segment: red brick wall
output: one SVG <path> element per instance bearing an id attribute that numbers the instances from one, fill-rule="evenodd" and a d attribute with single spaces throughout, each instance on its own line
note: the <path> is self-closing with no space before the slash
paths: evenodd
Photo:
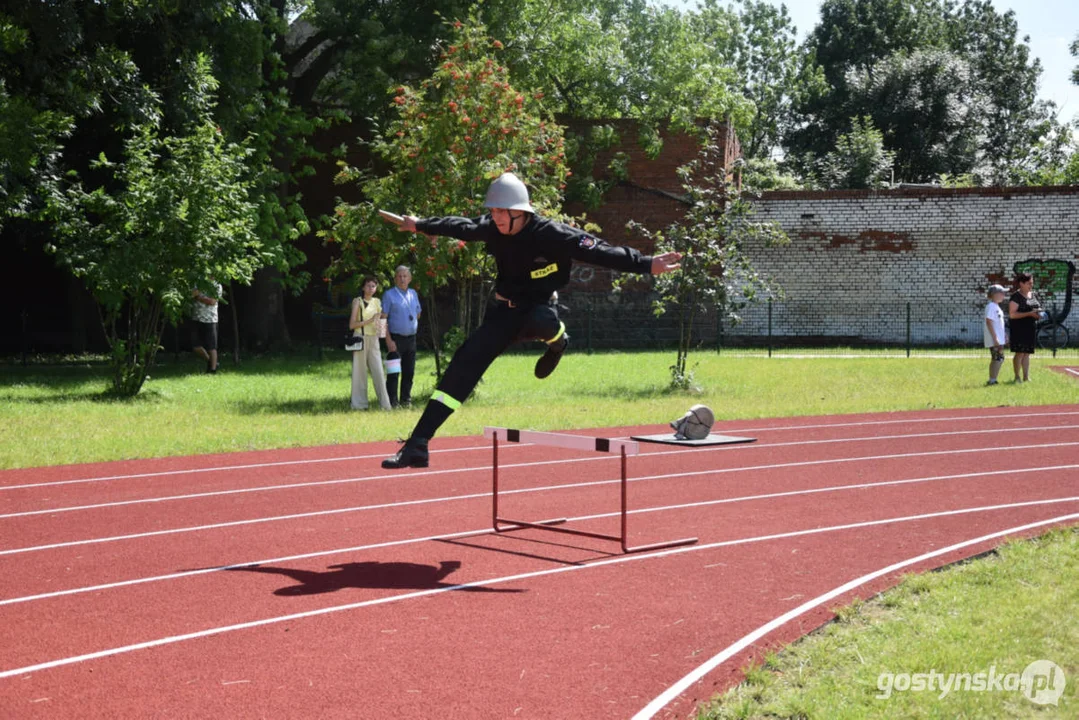
<path id="1" fill-rule="evenodd" d="M 648 156 L 638 140 L 638 124 L 635 120 L 564 121 L 568 133 L 584 134 L 593 125 L 612 125 L 621 139 L 614 147 L 598 154 L 593 169 L 593 177 L 603 178 L 608 165 L 618 151 L 628 155 L 628 178 L 606 194 L 600 207 L 589 210 L 579 203 L 566 203 L 565 212 L 577 216 L 586 214 L 588 220 L 601 226 L 600 237 L 615 245 L 629 245 L 647 253 L 653 252 L 652 243 L 626 230 L 626 223 L 632 219 L 653 231 L 664 229 L 684 216 L 686 204 L 678 199 L 683 190 L 676 170 L 698 156 L 700 148 L 698 137 L 666 128 L 660 131 L 663 144 L 660 154 L 654 159 Z M 569 290 L 603 291 L 609 287 L 611 272 L 596 268 L 576 267 Z M 723 126 L 719 140 L 726 148 L 726 164 L 728 168 L 741 152 L 736 136 Z"/>

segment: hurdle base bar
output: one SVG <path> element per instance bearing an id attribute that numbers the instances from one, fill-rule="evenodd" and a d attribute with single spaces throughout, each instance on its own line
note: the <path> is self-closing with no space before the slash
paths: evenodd
<path id="1" fill-rule="evenodd" d="M 500 517 L 498 511 L 499 488 L 498 461 L 499 432 L 503 432 L 508 439 L 517 443 L 528 438 L 542 439 L 557 434 L 514 430 L 502 428 L 485 428 L 484 434 L 492 438 L 493 460 L 493 493 L 492 518 L 494 532 L 501 533 L 524 529 L 537 529 L 604 540 L 619 542 L 623 553 L 627 554 L 690 545 L 699 541 L 694 537 L 636 546 L 627 545 L 628 484 L 627 469 L 627 451 L 633 454 L 637 452 L 636 443 L 613 441 L 620 451 L 621 461 L 620 485 L 621 489 L 621 535 L 613 535 L 557 526 L 567 522 L 567 518 L 562 518 L 533 522 L 517 520 Z M 557 436 L 570 439 L 571 447 L 611 452 L 611 442 L 601 439 L 594 440 L 575 436 Z"/>

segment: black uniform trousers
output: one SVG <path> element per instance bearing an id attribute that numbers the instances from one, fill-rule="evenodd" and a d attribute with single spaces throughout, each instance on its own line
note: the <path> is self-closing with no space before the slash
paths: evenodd
<path id="1" fill-rule="evenodd" d="M 516 342 L 530 340 L 550 341 L 559 334 L 561 326 L 555 307 L 548 304 L 525 306 L 512 306 L 506 301 L 498 301 L 488 310 L 480 327 L 468 337 L 462 346 L 457 350 L 436 389 L 459 403 L 464 402 L 478 383 L 492 362 Z"/>

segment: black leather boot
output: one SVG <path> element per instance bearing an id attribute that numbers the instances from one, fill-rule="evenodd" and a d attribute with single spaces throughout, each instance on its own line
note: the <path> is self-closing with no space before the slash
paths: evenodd
<path id="1" fill-rule="evenodd" d="M 535 376 L 540 379 L 548 377 L 557 367 L 568 344 L 569 336 L 565 332 L 559 340 L 549 345 L 545 353 L 537 361 L 535 368 Z"/>
<path id="2" fill-rule="evenodd" d="M 388 469 L 397 469 L 410 467 L 419 468 L 427 468 L 429 463 L 428 444 L 427 439 L 417 438 L 409 438 L 395 455 L 382 461 L 382 467 Z"/>

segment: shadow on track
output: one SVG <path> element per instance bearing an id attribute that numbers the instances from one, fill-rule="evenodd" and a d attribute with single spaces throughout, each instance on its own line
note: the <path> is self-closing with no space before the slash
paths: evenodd
<path id="1" fill-rule="evenodd" d="M 460 561 L 443 561 L 437 566 L 404 562 L 387 562 L 369 561 L 332 565 L 324 572 L 282 567 L 255 565 L 229 567 L 224 570 L 282 575 L 300 583 L 276 589 L 273 594 L 287 597 L 320 594 L 353 588 L 415 590 L 427 590 L 456 587 L 454 583 L 443 582 L 445 578 L 461 567 Z M 524 590 L 482 587 L 460 587 L 458 591 L 492 593 L 518 593 Z"/>

